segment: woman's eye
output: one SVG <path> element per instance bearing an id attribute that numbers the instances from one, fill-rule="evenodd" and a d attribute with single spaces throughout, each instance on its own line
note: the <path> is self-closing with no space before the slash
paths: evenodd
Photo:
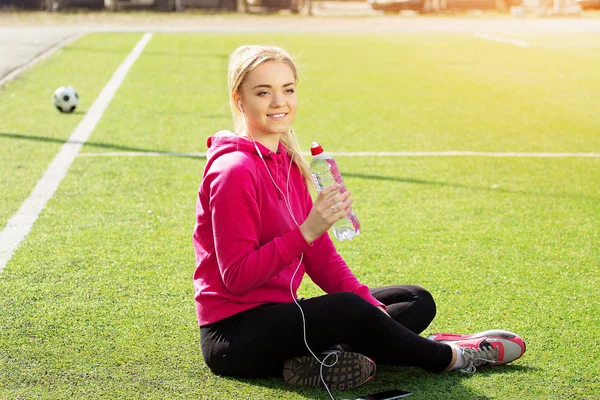
<path id="1" fill-rule="evenodd" d="M 295 89 L 291 88 L 289 89 L 287 89 L 286 92 L 289 93 L 294 93 L 295 91 Z"/>
<path id="2" fill-rule="evenodd" d="M 263 96 L 269 93 L 266 91 L 262 91 L 256 94 L 259 96 Z"/>

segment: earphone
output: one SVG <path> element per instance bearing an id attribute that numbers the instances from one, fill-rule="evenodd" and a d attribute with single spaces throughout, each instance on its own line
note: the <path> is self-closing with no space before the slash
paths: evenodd
<path id="1" fill-rule="evenodd" d="M 324 379 L 323 374 L 323 367 L 332 367 L 338 363 L 338 356 L 334 353 L 330 353 L 325 356 L 322 361 L 317 357 L 308 344 L 306 330 L 306 318 L 302 308 L 293 293 L 293 283 L 296 275 L 299 269 L 302 264 L 304 253 L 302 253 L 297 266 L 290 280 L 290 293 L 293 300 L 299 309 L 302 317 L 303 329 L 303 337 L 305 345 L 310 353 L 320 364 L 320 378 L 322 383 L 332 400 L 336 400 L 335 399 Z M 281 193 L 289 213 L 296 226 L 300 226 L 293 213 L 289 197 L 289 184 L 291 169 L 294 159 L 294 152 L 290 158 L 290 163 L 288 169 L 286 181 L 286 194 L 281 190 L 276 183 L 251 132 L 247 131 L 253 142 L 255 148 L 258 155 L 261 159 L 275 188 Z M 237 103 L 247 126 L 248 122 L 242 107 L 240 99 Z M 326 364 L 326 360 L 332 355 L 336 357 L 332 364 Z M 294 135 L 293 131 L 290 126 L 290 134 Z"/>

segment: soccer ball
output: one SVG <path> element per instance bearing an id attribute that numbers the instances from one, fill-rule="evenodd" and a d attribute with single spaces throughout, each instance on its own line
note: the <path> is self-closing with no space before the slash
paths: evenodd
<path id="1" fill-rule="evenodd" d="M 54 92 L 53 99 L 53 103 L 58 110 L 62 113 L 70 113 L 75 110 L 79 103 L 79 97 L 76 91 L 73 87 L 69 86 L 61 86 Z"/>

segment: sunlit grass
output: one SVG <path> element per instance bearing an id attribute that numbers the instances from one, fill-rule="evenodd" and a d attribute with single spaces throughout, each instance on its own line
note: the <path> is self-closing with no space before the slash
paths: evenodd
<path id="1" fill-rule="evenodd" d="M 302 65 L 299 89 L 301 105 L 295 129 L 305 150 L 313 139 L 332 151 L 410 151 L 431 150 L 600 152 L 597 95 L 596 53 L 573 55 L 551 38 L 527 50 L 460 35 L 160 35 L 155 35 L 130 72 L 84 148 L 56 193 L 0 278 L 0 398 L 81 398 L 326 399 L 325 391 L 285 386 L 281 379 L 241 380 L 213 376 L 201 358 L 191 279 L 195 261 L 191 244 L 196 192 L 205 162 L 203 158 L 88 156 L 92 153 L 129 151 L 204 152 L 207 136 L 230 126 L 225 75 L 228 54 L 242 42 L 271 42 L 286 47 Z M 438 316 L 428 331 L 468 332 L 491 328 L 513 329 L 523 335 L 529 348 L 524 357 L 509 367 L 483 370 L 470 378 L 459 374 L 431 374 L 416 369 L 380 367 L 373 383 L 336 397 L 348 398 L 397 387 L 415 392 L 413 399 L 488 399 L 593 398 L 600 389 L 597 339 L 600 316 L 599 276 L 600 162 L 597 158 L 493 158 L 471 157 L 338 158 L 363 229 L 358 239 L 337 246 L 357 276 L 371 286 L 412 283 L 427 287 L 438 301 Z M 58 115 L 45 92 L 68 81 L 80 91 L 84 112 L 141 35 L 89 35 L 53 56 L 0 91 L 1 133 L 2 181 L 3 200 L 0 209 L 3 224 L 21 203 L 83 115 Z M 91 65 L 66 76 L 53 76 L 60 66 L 73 58 Z M 308 281 L 301 291 L 303 297 L 321 293 Z"/>
<path id="2" fill-rule="evenodd" d="M 86 36 L 58 51 L 56 55 L 45 60 L 26 71 L 16 79 L 0 88 L 0 190 L 2 197 L 0 204 L 0 226 L 4 226 L 11 215 L 15 213 L 23 201 L 29 194 L 62 145 L 69 137 L 106 83 L 140 37 L 140 34 L 106 34 Z M 65 85 L 75 86 L 80 95 L 80 103 L 74 114 L 61 114 L 52 104 L 52 96 L 55 89 Z"/>

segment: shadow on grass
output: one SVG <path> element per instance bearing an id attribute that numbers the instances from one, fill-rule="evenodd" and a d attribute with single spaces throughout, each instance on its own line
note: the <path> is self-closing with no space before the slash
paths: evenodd
<path id="1" fill-rule="evenodd" d="M 112 144 L 108 143 L 86 141 L 84 144 L 88 146 L 100 148 L 111 149 L 121 151 L 147 153 L 160 153 L 169 156 L 198 159 L 202 159 L 207 158 L 203 155 L 199 155 L 182 153 L 166 151 L 162 150 L 150 149 Z M 74 140 L 37 136 L 12 133 L 0 132 L 0 138 L 4 137 L 19 140 L 25 140 L 63 144 L 68 142 L 75 144 L 82 144 L 82 141 L 72 141 Z"/>
<path id="2" fill-rule="evenodd" d="M 481 186 L 469 185 L 457 183 L 425 180 L 407 177 L 397 177 L 365 174 L 346 172 L 342 175 L 345 177 L 349 177 L 368 180 L 379 180 L 426 185 L 452 187 L 462 189 L 477 190 L 513 194 L 548 197 L 564 198 L 587 199 L 598 200 L 598 198 L 591 196 L 570 194 L 566 193 L 562 194 L 554 194 L 537 192 L 504 189 L 499 187 Z"/>
<path id="3" fill-rule="evenodd" d="M 79 115 L 84 114 L 87 112 L 85 111 L 80 110 L 76 110 L 72 112 L 61 112 L 62 115 Z"/>
<path id="4" fill-rule="evenodd" d="M 329 398 L 325 390 L 323 389 L 308 388 L 304 387 L 290 385 L 285 383 L 282 378 L 240 378 L 222 377 L 234 385 L 239 382 L 254 386 L 260 386 L 272 390 L 277 393 L 282 392 L 293 392 L 307 399 L 324 399 Z M 279 398 L 279 396 L 275 395 L 270 398 Z M 336 395 L 336 398 L 343 398 Z"/>
<path id="5" fill-rule="evenodd" d="M 477 370 L 476 374 L 484 376 L 493 375 L 513 375 L 518 373 L 531 372 L 537 371 L 540 369 L 532 366 L 522 365 L 515 365 L 509 364 L 507 365 L 497 366 L 492 368 L 486 367 Z"/>
<path id="6" fill-rule="evenodd" d="M 396 389 L 409 391 L 414 394 L 409 398 L 416 400 L 420 399 L 427 400 L 463 400 L 468 399 L 487 400 L 491 398 L 477 392 L 463 383 L 474 377 L 457 372 L 436 374 L 427 372 L 417 368 L 380 366 L 376 376 L 372 381 L 353 390 L 341 392 L 337 391 L 331 392 L 337 400 L 365 397 L 370 394 Z M 261 386 L 279 392 L 293 392 L 307 399 L 321 399 L 326 400 L 330 398 L 325 389 L 300 387 L 289 385 L 279 378 L 261 379 L 246 379 L 224 378 L 232 383 L 241 382 L 250 385 Z M 532 368 L 519 366 L 505 366 L 485 369 L 477 374 L 511 374 L 528 372 Z M 507 376 L 507 380 L 511 377 Z"/>

